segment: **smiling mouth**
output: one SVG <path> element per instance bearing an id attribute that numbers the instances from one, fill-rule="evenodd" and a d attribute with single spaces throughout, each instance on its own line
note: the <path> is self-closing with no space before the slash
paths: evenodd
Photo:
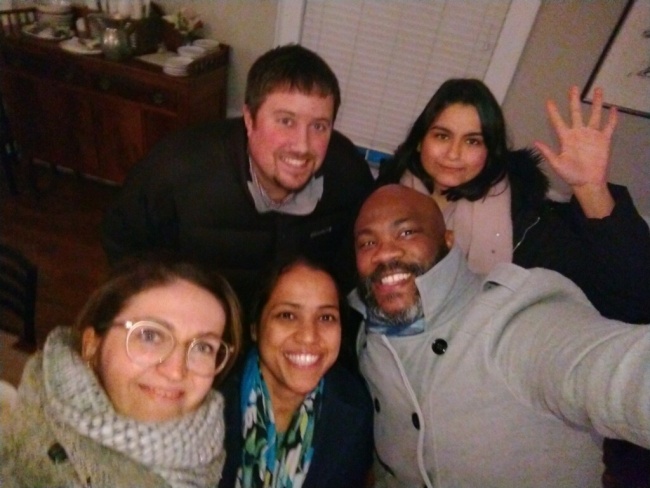
<path id="1" fill-rule="evenodd" d="M 285 164 L 291 167 L 296 168 L 300 168 L 306 165 L 307 163 L 307 159 L 303 157 L 293 157 L 283 156 L 285 157 L 281 157 L 281 161 Z"/>
<path id="2" fill-rule="evenodd" d="M 321 356 L 315 354 L 301 353 L 297 354 L 291 353 L 285 353 L 284 355 L 287 360 L 291 363 L 299 367 L 308 367 L 313 365 L 317 363 Z"/>
<path id="3" fill-rule="evenodd" d="M 411 273 L 403 272 L 399 272 L 397 273 L 389 274 L 382 277 L 379 281 L 380 284 L 390 286 L 400 284 L 410 279 L 412 275 Z"/>
<path id="4" fill-rule="evenodd" d="M 147 393 L 157 398 L 168 400 L 179 400 L 183 395 L 182 391 L 177 389 L 171 390 L 156 388 L 148 386 L 142 385 L 141 388 Z"/>
<path id="5" fill-rule="evenodd" d="M 445 171 L 457 173 L 463 171 L 464 169 L 463 167 L 459 167 L 447 166 L 440 165 L 440 168 Z"/>

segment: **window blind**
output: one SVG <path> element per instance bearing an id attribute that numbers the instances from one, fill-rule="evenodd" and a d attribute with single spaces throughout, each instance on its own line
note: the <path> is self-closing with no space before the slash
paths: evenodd
<path id="1" fill-rule="evenodd" d="M 511 0 L 407 0 L 393 1 L 371 0 L 305 0 L 299 42 L 322 55 L 335 72 L 341 85 L 342 103 L 336 122 L 336 128 L 346 134 L 359 146 L 391 154 L 405 136 L 411 125 L 431 96 L 443 81 L 451 77 L 472 77 L 484 79 L 511 6 Z"/>

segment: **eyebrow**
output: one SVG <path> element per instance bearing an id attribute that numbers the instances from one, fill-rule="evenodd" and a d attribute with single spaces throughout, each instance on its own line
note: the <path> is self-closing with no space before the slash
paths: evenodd
<path id="1" fill-rule="evenodd" d="M 178 330 L 176 326 L 168 321 L 164 319 L 156 317 L 150 316 L 145 317 L 132 320 L 131 321 L 135 323 L 141 321 L 151 321 L 155 322 L 164 327 L 171 332 L 174 336 L 175 340 L 179 340 L 174 333 Z M 203 332 L 205 333 L 200 333 L 190 339 L 190 342 L 198 338 L 204 338 L 210 336 L 222 341 L 222 335 L 212 332 Z"/>
<path id="2" fill-rule="evenodd" d="M 443 131 L 449 133 L 455 133 L 454 131 L 444 126 L 438 125 L 434 123 L 434 125 L 433 123 L 429 129 L 430 130 L 438 130 Z M 475 136 L 483 137 L 483 135 L 482 131 L 477 131 L 479 132 L 472 132 L 461 134 L 466 137 L 469 136 L 477 137 Z"/>
<path id="3" fill-rule="evenodd" d="M 401 217 L 390 223 L 391 228 L 392 227 L 399 227 L 399 226 L 413 222 L 415 219 L 412 217 Z M 368 233 L 373 232 L 370 227 L 371 226 L 366 226 L 358 231 L 358 233 Z"/>
<path id="4" fill-rule="evenodd" d="M 276 304 L 271 307 L 271 311 L 273 311 L 279 307 L 289 307 L 293 309 L 297 309 L 302 308 L 302 304 L 298 302 L 283 301 Z M 337 304 L 326 304 L 317 306 L 319 309 L 328 308 L 332 308 L 337 310 L 341 310 L 340 309 L 337 302 Z"/>
<path id="5" fill-rule="evenodd" d="M 287 116 L 298 117 L 298 114 L 292 111 L 280 108 L 273 111 L 273 114 L 277 116 Z M 318 117 L 310 122 L 318 121 L 316 122 L 327 123 L 328 125 L 332 125 L 332 119 L 329 117 Z"/>

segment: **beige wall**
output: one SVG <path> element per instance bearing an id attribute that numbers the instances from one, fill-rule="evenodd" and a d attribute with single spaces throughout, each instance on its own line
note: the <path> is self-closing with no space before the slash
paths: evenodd
<path id="1" fill-rule="evenodd" d="M 174 12 L 181 6 L 190 6 L 198 12 L 205 24 L 203 31 L 205 37 L 216 39 L 230 45 L 232 49 L 228 89 L 228 111 L 229 115 L 240 114 L 243 101 L 246 76 L 249 67 L 256 58 L 273 46 L 275 31 L 275 21 L 278 3 L 274 0 L 155 0 L 168 13 Z"/>
<path id="2" fill-rule="evenodd" d="M 546 98 L 555 98 L 566 116 L 568 109 L 566 94 L 571 84 L 576 84 L 583 89 L 625 6 L 627 0 L 544 0 L 539 12 L 509 91 L 504 102 L 504 110 L 514 146 L 528 145 L 537 138 L 546 142 L 557 143 L 546 118 L 544 106 Z M 618 126 L 614 135 L 610 180 L 628 187 L 641 213 L 650 217 L 650 119 L 627 114 L 620 114 Z M 582 105 L 586 113 L 591 105 Z"/>

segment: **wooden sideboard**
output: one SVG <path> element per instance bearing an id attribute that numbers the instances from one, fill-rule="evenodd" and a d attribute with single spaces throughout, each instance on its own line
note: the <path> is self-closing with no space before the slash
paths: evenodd
<path id="1" fill-rule="evenodd" d="M 108 60 L 99 55 L 80 55 L 64 51 L 54 42 L 17 35 L 0 38 L 0 92 L 4 100 L 12 131 L 24 159 L 30 162 L 37 159 L 105 180 L 121 183 L 131 167 L 145 155 L 156 141 L 170 132 L 205 119 L 225 117 L 229 46 L 223 44 L 218 52 L 211 53 L 197 72 L 185 77 L 175 77 L 165 74 L 160 66 L 144 62 L 135 58 L 120 62 Z"/>

